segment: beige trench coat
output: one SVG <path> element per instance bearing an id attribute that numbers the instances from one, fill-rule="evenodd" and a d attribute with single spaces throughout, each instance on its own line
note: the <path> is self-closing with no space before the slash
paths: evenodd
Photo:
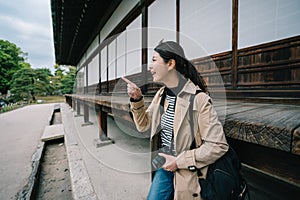
<path id="1" fill-rule="evenodd" d="M 192 141 L 188 111 L 190 102 L 189 101 L 190 96 L 200 89 L 189 80 L 185 85 L 177 97 L 175 110 L 174 123 L 174 145 L 178 156 L 176 161 L 179 169 L 175 172 L 174 181 L 175 192 L 174 199 L 177 200 L 201 200 L 200 191 L 201 189 L 198 180 L 197 173 L 193 172 L 188 169 L 189 166 L 195 166 L 202 171 L 202 178 L 206 177 L 207 166 L 215 161 L 224 154 L 228 150 L 228 146 L 223 129 L 222 124 L 219 122 L 217 114 L 208 95 L 204 93 L 200 93 L 196 95 L 193 107 L 194 127 L 194 132 L 196 135 L 196 149 L 190 150 L 190 148 Z M 160 116 L 160 101 L 164 88 L 161 88 L 156 94 L 148 108 L 144 107 L 144 100 L 137 102 L 131 102 L 131 109 L 136 126 L 139 131 L 143 132 L 151 127 L 151 134 L 150 138 L 152 151 L 155 151 L 157 146 L 157 139 L 155 139 L 155 133 L 159 124 Z M 166 100 L 164 108 L 165 110 L 169 104 Z"/>

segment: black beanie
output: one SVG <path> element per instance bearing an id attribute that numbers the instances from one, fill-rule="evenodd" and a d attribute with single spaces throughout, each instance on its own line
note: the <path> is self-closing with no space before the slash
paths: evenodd
<path id="1" fill-rule="evenodd" d="M 185 56 L 183 48 L 177 43 L 173 41 L 165 41 L 167 42 L 162 42 L 156 46 L 154 50 L 157 51 L 164 51 L 175 54 L 183 58 L 185 58 Z"/>

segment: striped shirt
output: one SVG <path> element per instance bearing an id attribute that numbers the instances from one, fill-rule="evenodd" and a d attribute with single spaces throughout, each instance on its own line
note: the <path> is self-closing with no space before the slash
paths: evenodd
<path id="1" fill-rule="evenodd" d="M 165 89 L 166 101 L 168 101 L 168 106 L 165 112 L 162 114 L 161 119 L 161 146 L 164 147 L 170 148 L 172 152 L 172 155 L 176 156 L 176 153 L 174 145 L 174 118 L 175 112 L 176 100 L 177 96 L 182 89 L 185 83 L 186 83 L 186 79 L 184 77 L 180 76 L 179 77 L 179 82 L 177 87 L 171 89 L 166 87 Z"/>
<path id="2" fill-rule="evenodd" d="M 162 147 L 167 147 L 172 150 L 173 155 L 175 155 L 174 143 L 173 136 L 173 130 L 174 120 L 175 108 L 176 96 L 172 96 L 167 94 L 166 97 L 167 102 L 168 100 L 168 106 L 161 118 L 161 137 Z"/>

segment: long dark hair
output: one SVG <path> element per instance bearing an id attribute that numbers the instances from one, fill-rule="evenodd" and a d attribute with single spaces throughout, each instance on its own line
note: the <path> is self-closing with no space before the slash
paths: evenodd
<path id="1" fill-rule="evenodd" d="M 199 86 L 202 91 L 208 94 L 209 94 L 209 92 L 206 84 L 204 80 L 193 64 L 188 60 L 185 57 L 184 51 L 182 47 L 177 43 L 172 41 L 168 41 L 164 42 L 160 42 L 154 49 L 156 52 L 160 54 L 166 64 L 170 59 L 174 59 L 176 63 L 176 70 L 186 78 L 190 79 L 195 85 Z"/>

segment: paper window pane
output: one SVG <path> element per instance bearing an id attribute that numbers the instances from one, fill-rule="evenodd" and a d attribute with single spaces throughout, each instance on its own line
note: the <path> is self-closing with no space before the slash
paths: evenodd
<path id="1" fill-rule="evenodd" d="M 142 70 L 142 63 L 141 56 L 142 50 L 141 52 L 142 42 L 142 41 L 141 20 L 141 15 L 133 21 L 126 29 L 127 33 L 126 34 L 126 75 L 129 75 L 141 72 Z"/>
<path id="2" fill-rule="evenodd" d="M 104 47 L 101 51 L 101 82 L 106 81 L 107 79 L 107 47 Z"/>
<path id="3" fill-rule="evenodd" d="M 126 75 L 126 56 L 126 32 L 124 32 L 118 36 L 117 39 L 117 57 L 116 55 L 117 63 L 116 69 L 117 73 L 117 78 L 121 77 Z"/>
<path id="4" fill-rule="evenodd" d="M 241 48 L 247 47 L 278 40 L 298 35 L 300 34 L 300 0 L 263 0 L 265 1 L 257 0 L 244 0 L 239 2 L 239 24 L 238 47 Z"/>
<path id="5" fill-rule="evenodd" d="M 115 71 L 116 65 L 116 42 L 115 40 L 109 44 L 108 47 L 108 80 L 112 80 L 115 79 L 116 75 L 116 69 Z"/>
<path id="6" fill-rule="evenodd" d="M 148 9 L 148 27 L 149 25 L 148 32 L 148 63 L 151 63 L 153 52 L 153 50 L 163 38 L 165 42 L 166 41 L 170 40 L 172 41 L 176 41 L 176 0 L 157 0 L 150 5 Z"/>
<path id="7" fill-rule="evenodd" d="M 97 54 L 88 65 L 88 84 L 89 86 L 95 84 L 99 83 L 98 82 L 99 76 L 99 55 Z"/>
<path id="8" fill-rule="evenodd" d="M 232 26 L 232 0 L 190 0 L 188 1 L 180 1 L 180 42 L 185 48 L 186 52 L 186 56 L 190 59 L 197 58 L 205 56 L 223 52 L 231 50 Z M 203 51 L 199 50 L 200 46 Z"/>

